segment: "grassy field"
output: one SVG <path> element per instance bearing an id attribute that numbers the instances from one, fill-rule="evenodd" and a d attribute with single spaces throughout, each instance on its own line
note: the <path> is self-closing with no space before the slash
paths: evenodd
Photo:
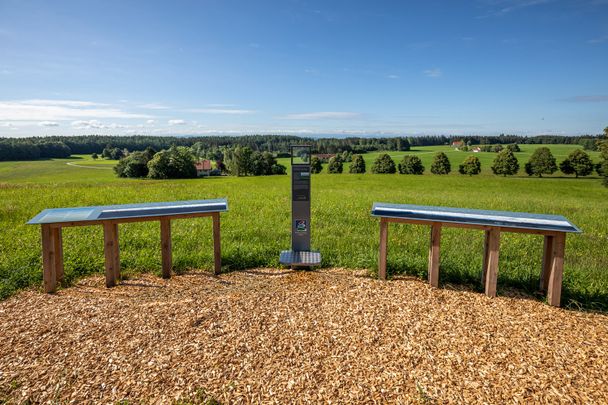
<path id="1" fill-rule="evenodd" d="M 374 201 L 506 210 L 564 215 L 584 230 L 583 234 L 569 236 L 567 240 L 563 304 L 573 308 L 608 310 L 608 191 L 595 176 L 578 179 L 558 174 L 539 179 L 526 177 L 522 167 L 537 145 L 522 145 L 522 152 L 516 154 L 522 168 L 518 176 L 503 178 L 492 174 L 490 168 L 495 153 L 477 153 L 482 162 L 482 175 L 470 177 L 457 174 L 457 166 L 471 153 L 454 151 L 447 147 L 422 147 L 407 153 L 420 155 L 428 173 L 422 176 L 349 174 L 347 164 L 342 175 L 319 174 L 313 177 L 313 247 L 321 250 L 325 267 L 365 268 L 375 271 L 377 267 L 378 222 L 368 214 Z M 279 251 L 290 247 L 290 213 L 289 176 L 237 178 L 232 177 L 161 181 L 117 179 L 111 169 L 113 162 L 92 160 L 84 155 L 71 158 L 30 162 L 0 162 L 0 297 L 7 297 L 16 290 L 41 283 L 40 229 L 24 223 L 44 208 L 228 197 L 230 210 L 222 218 L 222 255 L 224 271 L 262 266 L 278 266 Z M 541 261 L 542 237 L 505 233 L 502 239 L 498 289 L 514 288 L 530 293 L 537 290 Z M 480 230 L 444 229 L 441 268 L 441 283 L 471 284 L 482 290 L 479 281 L 482 256 L 483 235 Z M 143 271 L 160 273 L 159 225 L 153 222 L 120 225 L 121 265 L 125 274 Z M 207 219 L 173 221 L 174 264 L 178 272 L 191 268 L 210 269 L 212 265 L 211 221 Z M 103 237 L 101 227 L 80 227 L 63 230 L 67 284 L 83 275 L 103 271 Z M 426 274 L 429 227 L 413 226 L 391 226 L 389 233 L 389 273 L 410 273 L 423 278 Z M 444 150 L 451 160 L 453 173 L 444 177 L 428 174 L 431 158 L 436 150 Z M 562 160 L 574 146 L 553 144 L 552 149 L 558 161 Z M 366 154 L 368 170 L 377 154 Z M 406 152 L 390 153 L 397 162 Z M 281 163 L 288 165 L 288 159 L 281 159 Z"/>

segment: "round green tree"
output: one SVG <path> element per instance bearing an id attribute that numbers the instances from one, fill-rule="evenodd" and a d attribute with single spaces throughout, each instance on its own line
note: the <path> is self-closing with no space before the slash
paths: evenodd
<path id="1" fill-rule="evenodd" d="M 534 175 L 542 178 L 542 174 L 546 174 L 550 175 L 557 171 L 557 167 L 556 160 L 549 148 L 545 147 L 537 148 L 531 156 L 529 160 L 525 165 L 525 169 L 526 173 L 530 176 Z"/>
<path id="2" fill-rule="evenodd" d="M 340 158 L 336 156 L 330 159 L 328 165 L 328 173 L 333 174 L 338 174 L 343 172 L 343 164 Z"/>
<path id="3" fill-rule="evenodd" d="M 311 173 L 316 174 L 320 173 L 321 172 L 323 168 L 321 160 L 316 156 L 312 156 L 310 164 L 311 164 Z"/>
<path id="4" fill-rule="evenodd" d="M 442 152 L 438 152 L 434 155 L 433 159 L 430 170 L 431 170 L 431 173 L 439 175 L 445 175 L 451 173 L 451 165 L 448 158 L 446 154 Z"/>
<path id="5" fill-rule="evenodd" d="M 599 142 L 598 147 L 601 153 L 601 157 L 603 160 L 599 165 L 598 173 L 604 177 L 603 182 L 604 186 L 608 187 L 608 126 L 604 130 L 604 134 L 606 139 Z"/>
<path id="6" fill-rule="evenodd" d="M 594 169 L 594 165 L 591 159 L 587 153 L 580 149 L 578 149 L 571 152 L 565 160 L 560 163 L 560 170 L 565 174 L 575 174 L 575 177 L 586 176 L 592 173 Z"/>
<path id="7" fill-rule="evenodd" d="M 164 150 L 155 154 L 153 158 L 146 164 L 149 170 L 148 177 L 155 179 L 190 178 L 196 177 L 196 171 L 194 157 L 188 147 L 177 147 L 173 146 L 168 150 Z"/>
<path id="8" fill-rule="evenodd" d="M 391 157 L 387 154 L 380 154 L 376 159 L 373 164 L 371 169 L 372 173 L 379 174 L 391 174 L 396 172 L 396 167 L 394 162 Z"/>
<path id="9" fill-rule="evenodd" d="M 494 174 L 506 176 L 516 174 L 519 170 L 519 162 L 510 149 L 504 149 L 499 152 L 494 160 L 493 164 L 491 168 Z"/>
<path id="10" fill-rule="evenodd" d="M 130 155 L 119 160 L 119 162 L 114 168 L 115 173 L 120 177 L 138 178 L 142 178 L 148 176 L 149 170 L 147 165 L 149 161 L 146 156 L 144 152 L 137 151 L 130 154 Z"/>
<path id="11" fill-rule="evenodd" d="M 349 171 L 351 173 L 365 173 L 366 171 L 366 166 L 365 161 L 361 155 L 354 155 L 352 158 L 352 163 L 350 164 Z"/>
<path id="12" fill-rule="evenodd" d="M 418 156 L 412 155 L 405 155 L 401 161 L 398 166 L 399 173 L 404 174 L 410 174 L 419 175 L 423 174 L 425 168 L 421 160 Z"/>
<path id="13" fill-rule="evenodd" d="M 465 159 L 463 163 L 459 165 L 459 173 L 470 176 L 479 174 L 481 171 L 481 163 L 478 157 L 474 156 L 470 156 Z"/>

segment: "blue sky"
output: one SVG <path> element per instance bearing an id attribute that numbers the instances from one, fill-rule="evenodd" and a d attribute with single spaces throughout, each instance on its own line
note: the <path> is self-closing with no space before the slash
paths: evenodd
<path id="1" fill-rule="evenodd" d="M 608 0 L 568 0 L 379 1 L 88 1 L 34 1 L 0 0 L 0 136 L 99 134 L 214 134 L 218 133 L 359 134 L 571 134 L 600 133 L 608 124 Z"/>

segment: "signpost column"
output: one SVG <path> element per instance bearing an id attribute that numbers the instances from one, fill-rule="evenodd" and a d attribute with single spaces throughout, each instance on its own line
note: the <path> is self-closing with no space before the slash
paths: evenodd
<path id="1" fill-rule="evenodd" d="M 291 225 L 291 250 L 281 252 L 280 261 L 282 264 L 294 266 L 312 266 L 319 265 L 321 261 L 320 253 L 315 251 L 311 251 L 311 175 L 310 167 L 311 153 L 311 147 L 307 145 L 295 145 L 291 147 L 291 197 L 292 218 Z"/>

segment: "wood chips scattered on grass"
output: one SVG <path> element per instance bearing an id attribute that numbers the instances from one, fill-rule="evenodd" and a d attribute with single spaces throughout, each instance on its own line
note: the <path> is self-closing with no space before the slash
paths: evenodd
<path id="1" fill-rule="evenodd" d="M 29 290 L 0 303 L 0 400 L 19 403 L 29 399 L 34 402 L 112 403 L 125 399 L 132 403 L 196 402 L 213 398 L 220 402 L 493 402 L 570 402 L 605 403 L 608 399 L 608 316 L 557 309 L 534 300 L 504 297 L 490 299 L 479 293 L 446 288 L 434 290 L 421 280 L 403 279 L 382 282 L 343 270 L 324 270 L 316 272 L 294 272 L 286 270 L 250 270 L 215 277 L 200 273 L 178 276 L 166 281 L 147 274 L 106 290 L 102 276 L 89 278 L 52 296 Z"/>

